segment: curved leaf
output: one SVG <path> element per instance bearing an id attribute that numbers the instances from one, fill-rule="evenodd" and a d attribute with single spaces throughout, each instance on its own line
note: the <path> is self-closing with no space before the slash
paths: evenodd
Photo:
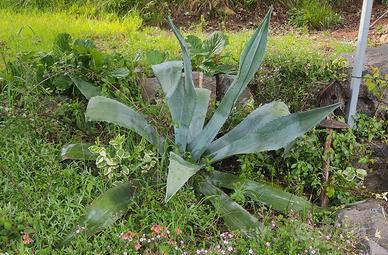
<path id="1" fill-rule="evenodd" d="M 97 156 L 97 155 L 90 152 L 88 148 L 94 144 L 88 143 L 80 143 L 78 144 L 70 144 L 66 145 L 61 149 L 60 156 L 62 161 L 71 159 L 76 160 L 95 160 Z"/>
<path id="2" fill-rule="evenodd" d="M 100 196 L 87 208 L 85 216 L 79 222 L 74 230 L 72 231 L 61 241 L 60 246 L 66 245 L 80 234 L 90 235 L 102 230 L 114 223 L 126 213 L 130 202 L 137 194 L 138 187 L 134 185 L 130 182 L 126 182 L 112 188 Z"/>
<path id="3" fill-rule="evenodd" d="M 291 142 L 305 133 L 317 125 L 329 114 L 337 108 L 340 104 L 333 105 L 314 109 L 309 111 L 291 114 L 289 115 L 277 118 L 266 124 L 259 130 L 255 132 L 246 134 L 246 135 L 238 140 L 226 145 L 218 150 L 209 154 L 213 161 L 218 161 L 233 155 L 240 154 L 259 152 L 263 151 L 276 150 L 286 146 Z"/>
<path id="4" fill-rule="evenodd" d="M 111 76 L 116 78 L 121 79 L 128 77 L 130 73 L 129 69 L 125 67 L 120 67 L 122 68 L 119 68 L 115 70 L 110 73 Z"/>
<path id="5" fill-rule="evenodd" d="M 180 112 L 178 126 L 176 134 L 175 132 L 176 139 L 176 143 L 179 147 L 182 152 L 186 151 L 187 142 L 188 140 L 189 128 L 196 104 L 196 93 L 194 88 L 194 84 L 192 74 L 192 67 L 188 47 L 183 37 L 170 18 L 169 17 L 168 21 L 171 28 L 175 35 L 178 40 L 182 50 L 183 59 L 184 79 L 184 86 L 180 86 L 179 90 L 180 94 L 176 96 L 181 97 L 182 104 L 175 106 L 176 107 L 180 107 Z"/>
<path id="6" fill-rule="evenodd" d="M 233 230 L 239 230 L 247 234 L 262 229 L 262 225 L 257 218 L 252 215 L 241 206 L 235 202 L 226 194 L 221 190 L 210 183 L 205 181 L 197 182 L 197 189 L 208 198 L 215 208 L 220 212 L 225 224 Z"/>
<path id="7" fill-rule="evenodd" d="M 272 102 L 262 106 L 258 108 L 252 112 L 239 124 L 229 132 L 220 138 L 211 143 L 206 151 L 206 154 L 210 154 L 243 137 L 248 133 L 256 132 L 266 124 L 271 121 L 279 117 L 288 115 L 290 113 L 287 105 L 282 102 Z"/>
<path id="8" fill-rule="evenodd" d="M 196 101 L 196 106 L 191 123 L 189 129 L 189 142 L 190 142 L 196 137 L 199 135 L 203 128 L 205 121 L 208 108 L 210 99 L 211 91 L 207 89 L 201 88 L 195 88 L 197 100 Z"/>
<path id="9" fill-rule="evenodd" d="M 85 115 L 88 121 L 103 121 L 116 124 L 120 126 L 125 127 L 134 131 L 143 137 L 152 144 L 158 149 L 159 153 L 163 154 L 164 148 L 164 139 L 160 137 L 156 130 L 149 124 L 143 116 L 135 111 L 129 107 L 115 100 L 100 96 L 95 96 L 97 97 L 92 97 L 89 101 Z"/>
<path id="10" fill-rule="evenodd" d="M 272 10 L 271 8 L 259 27 L 254 33 L 246 44 L 243 52 L 240 58 L 239 70 L 236 78 L 227 91 L 219 106 L 210 120 L 205 127 L 199 138 L 195 140 L 190 145 L 194 160 L 198 160 L 216 136 L 219 131 L 222 127 L 229 116 L 231 111 L 239 96 L 244 90 L 258 69 L 263 59 L 267 43 L 267 37 L 270 17 L 271 17 Z"/>
<path id="11" fill-rule="evenodd" d="M 85 97 L 86 99 L 90 99 L 91 97 L 98 96 L 101 94 L 98 88 L 90 83 L 85 81 L 82 79 L 78 77 L 73 75 L 69 75 L 70 78 L 76 86 Z"/>
<path id="12" fill-rule="evenodd" d="M 202 166 L 189 163 L 179 156 L 172 152 L 170 152 L 170 156 L 169 160 L 170 160 L 168 175 L 167 180 L 167 189 L 166 193 L 165 202 L 168 202 L 176 193 L 189 179 L 192 176 L 200 170 Z"/>
<path id="13" fill-rule="evenodd" d="M 253 200 L 264 204 L 279 212 L 283 213 L 287 213 L 291 210 L 303 214 L 310 210 L 314 208 L 314 205 L 304 198 L 296 196 L 290 193 L 284 191 L 280 188 L 271 184 L 264 182 L 258 182 L 247 180 L 241 179 L 233 174 L 225 173 L 218 171 L 212 171 L 209 175 L 209 180 L 216 186 L 233 190 L 237 187 L 245 192 L 245 194 Z"/>

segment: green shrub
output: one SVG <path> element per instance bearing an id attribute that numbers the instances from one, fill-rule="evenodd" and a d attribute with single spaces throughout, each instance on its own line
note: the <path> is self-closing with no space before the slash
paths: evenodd
<path id="1" fill-rule="evenodd" d="M 297 7 L 290 10 L 288 14 L 289 14 L 289 21 L 291 25 L 298 27 L 306 27 L 310 29 L 315 29 L 319 30 L 323 29 L 327 29 L 337 25 L 341 23 L 342 19 L 340 15 L 336 13 L 326 1 L 308 0 L 303 0 Z"/>

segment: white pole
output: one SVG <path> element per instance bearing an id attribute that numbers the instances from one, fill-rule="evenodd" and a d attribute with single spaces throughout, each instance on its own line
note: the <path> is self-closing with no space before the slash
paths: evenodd
<path id="1" fill-rule="evenodd" d="M 363 5 L 360 23 L 359 29 L 357 50 L 356 51 L 355 61 L 351 81 L 351 98 L 349 110 L 348 115 L 348 125 L 353 128 L 354 120 L 353 116 L 356 114 L 357 108 L 357 104 L 359 93 L 360 86 L 362 78 L 363 65 L 364 61 L 365 53 L 367 45 L 368 34 L 368 30 L 370 22 L 373 3 L 373 0 L 364 0 Z"/>

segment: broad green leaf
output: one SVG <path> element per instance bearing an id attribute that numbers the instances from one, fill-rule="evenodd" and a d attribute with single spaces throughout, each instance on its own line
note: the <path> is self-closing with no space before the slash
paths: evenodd
<path id="1" fill-rule="evenodd" d="M 304 198 L 296 196 L 290 193 L 283 191 L 281 188 L 266 182 L 258 182 L 247 180 L 241 179 L 235 175 L 218 171 L 212 171 L 209 175 L 208 179 L 216 186 L 228 189 L 233 190 L 237 187 L 245 192 L 245 194 L 253 200 L 264 204 L 279 212 L 284 213 L 290 212 L 290 210 L 304 214 L 308 211 L 313 209 L 314 205 Z"/>
<path id="2" fill-rule="evenodd" d="M 90 152 L 88 148 L 94 144 L 86 143 L 80 143 L 78 144 L 69 144 L 62 147 L 60 155 L 62 161 L 71 159 L 76 160 L 95 160 L 97 156 L 94 154 Z"/>
<path id="3" fill-rule="evenodd" d="M 208 52 L 208 57 L 212 57 L 221 53 L 227 43 L 226 37 L 223 33 L 219 31 L 214 31 L 203 43 L 203 47 L 206 52 Z"/>
<path id="4" fill-rule="evenodd" d="M 145 56 L 145 61 L 148 66 L 159 64 L 165 61 L 167 61 L 166 60 L 168 56 L 167 52 L 162 51 L 158 50 L 149 50 L 151 51 L 147 51 L 144 56 Z"/>
<path id="5" fill-rule="evenodd" d="M 221 190 L 210 183 L 206 181 L 202 181 L 197 183 L 197 187 L 200 192 L 205 195 L 219 212 L 224 220 L 225 224 L 233 230 L 239 230 L 248 234 L 248 233 L 256 231 L 261 230 L 262 226 L 258 219 L 245 210 L 242 206 L 235 202 L 226 194 Z"/>
<path id="6" fill-rule="evenodd" d="M 256 132 L 261 129 L 264 125 L 273 120 L 279 117 L 288 115 L 290 113 L 287 105 L 282 102 L 272 102 L 262 106 L 258 108 L 252 112 L 239 124 L 229 132 L 220 138 L 211 143 L 206 151 L 206 154 L 210 154 L 241 138 L 247 134 L 250 133 Z"/>
<path id="7" fill-rule="evenodd" d="M 79 221 L 74 230 L 69 233 L 62 241 L 59 246 L 62 246 L 67 244 L 79 235 L 82 234 L 90 235 L 102 230 L 114 223 L 126 213 L 129 205 L 132 200 L 137 194 L 137 186 L 130 182 L 126 182 L 112 188 L 100 196 L 87 208 L 85 216 Z"/>
<path id="8" fill-rule="evenodd" d="M 196 106 L 191 123 L 189 129 L 189 143 L 193 139 L 199 135 L 203 128 L 205 121 L 209 103 L 210 99 L 211 91 L 207 89 L 201 88 L 196 88 L 196 94 L 197 98 L 196 102 Z"/>
<path id="9" fill-rule="evenodd" d="M 247 134 L 243 137 L 223 147 L 216 151 L 209 154 L 213 161 L 218 161 L 233 155 L 275 150 L 279 149 L 286 146 L 291 142 L 305 133 L 317 125 L 329 114 L 336 109 L 340 105 L 333 105 L 314 109 L 309 111 L 291 114 L 289 115 L 277 118 L 264 125 L 260 130 Z"/>
<path id="10" fill-rule="evenodd" d="M 216 136 L 226 121 L 239 96 L 244 90 L 258 69 L 263 59 L 267 43 L 267 38 L 270 16 L 271 18 L 272 9 L 270 9 L 268 13 L 257 30 L 254 33 L 251 38 L 246 44 L 242 56 L 241 54 L 239 69 L 237 76 L 227 91 L 219 106 L 199 137 L 190 144 L 190 148 L 192 152 L 194 160 L 198 160 Z"/>
<path id="11" fill-rule="evenodd" d="M 97 97 L 92 97 L 89 101 L 85 115 L 88 121 L 102 121 L 115 124 L 132 130 L 143 137 L 157 148 L 160 154 L 163 154 L 164 148 L 164 139 L 160 137 L 156 130 L 151 126 L 143 116 L 135 111 L 131 108 L 115 100 L 100 96 L 95 96 Z"/>
<path id="12" fill-rule="evenodd" d="M 194 35 L 190 35 L 186 36 L 186 38 L 187 43 L 190 45 L 190 52 L 192 56 L 197 55 L 202 55 L 204 52 L 202 45 L 202 40 L 198 37 Z"/>
<path id="13" fill-rule="evenodd" d="M 188 138 L 189 128 L 196 104 L 196 93 L 194 88 L 194 84 L 192 74 L 192 67 L 188 47 L 183 37 L 170 18 L 169 17 L 168 21 L 171 28 L 175 35 L 178 40 L 182 50 L 183 59 L 184 79 L 184 86 L 178 86 L 184 88 L 179 88 L 180 95 L 179 96 L 183 98 L 183 103 L 184 104 L 180 105 L 181 109 L 179 119 L 177 133 L 175 133 L 176 139 L 176 143 L 179 147 L 182 152 L 187 150 L 186 149 Z"/>
<path id="14" fill-rule="evenodd" d="M 170 156 L 169 158 L 170 162 L 169 167 L 167 181 L 167 189 L 166 193 L 165 202 L 168 202 L 176 193 L 189 179 L 192 176 L 200 170 L 202 166 L 189 163 L 179 156 L 172 152 L 170 152 Z"/>
<path id="15" fill-rule="evenodd" d="M 122 68 L 119 68 L 111 72 L 110 75 L 116 78 L 121 79 L 125 78 L 129 76 L 129 69 L 125 67 L 120 67 Z"/>
<path id="16" fill-rule="evenodd" d="M 73 75 L 69 75 L 69 76 L 76 86 L 85 97 L 86 99 L 90 99 L 91 97 L 98 96 L 101 94 L 98 88 L 90 83 L 85 81 L 78 77 Z"/>
<path id="17" fill-rule="evenodd" d="M 53 44 L 53 48 L 54 52 L 58 54 L 63 53 L 70 52 L 71 50 L 71 45 L 70 45 L 72 41 L 71 35 L 67 33 L 61 33 L 56 36 L 56 37 Z"/>

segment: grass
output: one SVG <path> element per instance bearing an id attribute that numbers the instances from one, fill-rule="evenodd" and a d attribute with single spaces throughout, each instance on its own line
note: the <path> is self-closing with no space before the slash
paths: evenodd
<path id="1" fill-rule="evenodd" d="M 59 150 L 65 143 L 80 141 L 95 141 L 98 133 L 101 140 L 106 141 L 118 134 L 125 134 L 128 138 L 128 150 L 135 159 L 134 165 L 144 157 L 143 151 L 151 148 L 135 136 L 122 129 L 83 123 L 85 100 L 52 93 L 37 85 L 27 64 L 16 85 L 0 83 L 0 170 L 2 177 L 0 181 L 0 252 L 12 254 L 126 254 L 182 254 L 186 251 L 193 255 L 202 249 L 210 250 L 210 254 L 221 254 L 217 246 L 225 250 L 232 246 L 232 254 L 247 254 L 251 248 L 255 254 L 341 254 L 355 252 L 355 240 L 350 236 L 342 235 L 340 230 L 333 226 L 333 215 L 315 215 L 311 218 L 302 219 L 290 214 L 287 218 L 261 206 L 245 200 L 246 207 L 266 224 L 265 232 L 248 239 L 237 232 L 227 240 L 219 235 L 226 230 L 218 213 L 203 198 L 197 198 L 193 190 L 187 186 L 167 204 L 163 203 L 166 178 L 163 158 L 147 173 L 131 172 L 130 179 L 136 178 L 144 183 L 140 198 L 132 203 L 130 213 L 112 227 L 90 238 L 81 236 L 69 246 L 61 249 L 54 247 L 74 225 L 95 197 L 114 185 L 114 181 L 101 175 L 94 163 L 78 162 L 59 162 Z M 135 14 L 123 19 L 105 17 L 95 19 L 63 13 L 32 11 L 20 11 L 0 10 L 0 28 L 0 38 L 9 48 L 7 57 L 11 58 L 23 51 L 50 51 L 56 34 L 68 31 L 74 38 L 93 38 L 101 49 L 108 51 L 119 51 L 131 59 L 139 52 L 157 48 L 168 52 L 171 60 L 179 55 L 178 45 L 169 32 L 150 27 L 141 27 L 142 21 Z M 298 63 L 297 70 L 304 69 L 306 62 L 318 67 L 331 62 L 345 49 L 353 49 L 350 44 L 324 39 L 312 39 L 307 35 L 289 33 L 285 35 L 271 35 L 265 66 L 273 68 L 277 65 L 293 70 L 288 64 Z M 243 45 L 252 31 L 228 33 L 230 42 L 226 50 L 227 61 L 236 62 Z M 169 229 L 170 235 L 157 241 L 151 240 L 156 237 L 155 224 Z M 145 105 L 146 111 L 163 118 L 160 105 L 149 106 L 137 99 L 136 104 Z M 145 234 L 146 241 L 138 252 L 135 248 L 136 243 Z M 315 68 L 313 72 L 307 72 L 305 77 L 315 76 L 318 72 Z M 283 76 L 291 83 L 297 79 L 293 76 Z M 133 235 L 134 240 L 125 239 L 122 233 Z M 268 76 L 265 84 L 278 81 Z M 149 183 L 150 175 L 154 181 Z"/>
<path id="2" fill-rule="evenodd" d="M 131 205 L 131 214 L 126 216 L 112 227 L 101 233 L 90 238 L 81 236 L 68 247 L 60 249 L 54 248 L 58 241 L 72 228 L 87 206 L 97 196 L 113 185 L 112 181 L 99 175 L 94 165 L 83 162 L 70 162 L 60 163 L 58 159 L 59 149 L 64 143 L 81 139 L 79 134 L 68 131 L 73 129 L 71 124 L 62 124 L 56 113 L 62 105 L 54 103 L 59 99 L 46 96 L 44 100 L 47 104 L 41 104 L 42 100 L 38 98 L 30 103 L 30 110 L 1 107 L 0 132 L 0 170 L 3 177 L 0 182 L 0 217 L 11 223 L 11 230 L 7 232 L 0 222 L 0 238 L 4 239 L 0 246 L 0 252 L 7 252 L 11 254 L 54 254 L 122 254 L 126 251 L 130 254 L 181 254 L 186 251 L 193 255 L 198 249 L 214 250 L 213 254 L 218 254 L 216 245 L 223 245 L 225 250 L 233 246 L 233 252 L 227 254 L 244 254 L 251 249 L 257 254 L 297 254 L 306 250 L 314 250 L 323 254 L 341 254 L 340 250 L 352 250 L 353 238 L 349 236 L 341 239 L 339 230 L 329 225 L 322 228 L 294 217 L 288 218 L 277 216 L 263 207 L 252 205 L 257 215 L 267 223 L 268 228 L 256 238 L 247 239 L 236 232 L 227 247 L 220 235 L 225 229 L 216 213 L 207 202 L 196 198 L 192 188 L 185 188 L 169 204 L 164 204 L 164 173 L 157 166 L 150 174 L 160 176 L 160 180 L 153 184 L 145 181 L 141 197 Z M 135 241 L 122 240 L 121 234 L 129 231 L 139 239 L 144 234 L 150 240 L 157 235 L 150 228 L 156 224 L 167 227 L 171 232 L 169 238 L 143 243 L 143 248 L 138 252 L 134 249 Z M 136 153 L 142 145 L 134 144 L 129 139 L 131 154 Z M 17 231 L 10 231 L 16 228 L 28 234 L 28 239 Z M 137 173 L 136 178 L 143 179 Z M 26 240 L 33 241 L 27 245 Z"/>

